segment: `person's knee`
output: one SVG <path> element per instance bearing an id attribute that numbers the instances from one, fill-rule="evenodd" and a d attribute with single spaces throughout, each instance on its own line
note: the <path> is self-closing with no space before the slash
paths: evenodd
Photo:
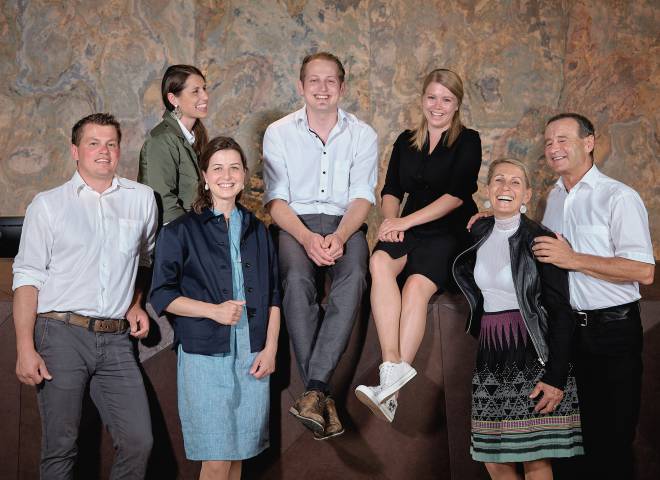
<path id="1" fill-rule="evenodd" d="M 125 453 L 126 455 L 137 458 L 148 458 L 151 452 L 153 445 L 153 438 L 151 430 L 146 427 L 142 428 L 134 428 L 118 436 L 115 440 L 117 450 Z"/>
<path id="2" fill-rule="evenodd" d="M 285 291 L 289 290 L 290 291 L 315 291 L 315 279 L 306 273 L 298 270 L 291 270 L 287 272 L 287 274 L 282 276 L 282 283 Z"/>
<path id="3" fill-rule="evenodd" d="M 393 271 L 392 260 L 387 253 L 380 251 L 376 251 L 371 255 L 369 262 L 369 270 L 373 278 L 381 278 L 385 276 L 393 276 Z"/>
<path id="4" fill-rule="evenodd" d="M 437 291 L 436 285 L 428 278 L 422 275 L 415 274 L 408 277 L 405 283 L 403 291 L 403 298 L 405 303 L 407 300 L 411 302 L 421 302 L 426 304 L 434 293 Z"/>

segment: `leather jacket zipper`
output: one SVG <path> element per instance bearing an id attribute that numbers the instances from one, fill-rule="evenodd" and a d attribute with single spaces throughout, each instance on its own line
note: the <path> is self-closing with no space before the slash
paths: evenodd
<path id="1" fill-rule="evenodd" d="M 489 237 L 485 236 L 473 245 L 458 255 L 454 260 L 452 267 L 452 275 L 456 284 L 458 285 L 462 293 L 467 300 L 468 305 L 470 309 L 470 314 L 466 330 L 466 334 L 470 332 L 471 325 L 474 313 L 474 309 L 470 297 L 468 296 L 458 280 L 457 280 L 455 272 L 455 267 L 456 263 L 460 257 L 469 252 L 477 248 Z"/>

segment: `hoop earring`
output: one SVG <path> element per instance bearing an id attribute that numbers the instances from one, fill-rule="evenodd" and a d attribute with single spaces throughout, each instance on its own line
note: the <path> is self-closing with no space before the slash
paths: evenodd
<path id="1" fill-rule="evenodd" d="M 177 119 L 181 119 L 183 114 L 179 105 L 176 105 L 173 112 Z"/>
<path id="2" fill-rule="evenodd" d="M 524 203 L 519 207 L 519 211 L 521 214 L 525 214 L 527 212 L 527 208 L 525 204 Z"/>
<path id="3" fill-rule="evenodd" d="M 483 203 L 484 208 L 488 209 L 492 208 L 492 205 L 490 201 L 489 200 L 485 200 Z"/>

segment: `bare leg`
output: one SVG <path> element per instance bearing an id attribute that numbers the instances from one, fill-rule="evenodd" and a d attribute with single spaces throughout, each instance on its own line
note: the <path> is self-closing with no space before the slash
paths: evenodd
<path id="1" fill-rule="evenodd" d="M 372 312 L 377 330 L 382 353 L 383 361 L 387 361 L 397 363 L 401 361 L 401 357 L 399 349 L 399 326 L 401 310 L 401 295 L 396 280 L 397 275 L 404 269 L 407 260 L 407 256 L 396 259 L 392 259 L 388 254 L 382 251 L 377 251 L 370 257 L 370 270 L 372 278 L 372 283 L 370 296 Z"/>
<path id="2" fill-rule="evenodd" d="M 523 463 L 525 475 L 525 480 L 553 480 L 553 475 L 552 468 L 550 460 L 546 459 L 539 460 L 533 461 Z"/>
<path id="3" fill-rule="evenodd" d="M 400 351 L 402 360 L 410 364 L 412 364 L 421 343 L 425 331 L 427 314 L 427 309 L 428 303 L 431 297 L 437 290 L 436 284 L 423 275 L 417 274 L 413 274 L 407 279 L 402 292 L 402 299 L 400 329 Z"/>
<path id="4" fill-rule="evenodd" d="M 201 470 L 199 480 L 230 480 L 230 471 L 233 461 L 203 461 Z M 240 470 L 239 475 L 240 477 Z"/>
<path id="5" fill-rule="evenodd" d="M 485 465 L 488 472 L 492 480 L 520 480 L 520 476 L 516 472 L 515 463 L 492 463 L 486 462 Z"/>
<path id="6" fill-rule="evenodd" d="M 242 462 L 243 461 L 240 460 L 236 461 L 232 461 L 229 473 L 229 480 L 240 480 L 241 476 L 242 468 Z"/>

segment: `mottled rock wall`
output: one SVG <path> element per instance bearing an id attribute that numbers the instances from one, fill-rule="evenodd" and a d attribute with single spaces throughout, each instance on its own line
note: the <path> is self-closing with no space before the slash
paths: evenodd
<path id="1" fill-rule="evenodd" d="M 5 88 L 0 94 L 0 215 L 22 215 L 34 193 L 64 182 L 74 170 L 67 141 L 74 121 L 95 110 L 112 111 L 123 123 L 122 175 L 136 177 L 138 152 L 146 132 L 159 121 L 162 110 L 159 88 L 161 74 L 170 63 L 194 63 L 207 73 L 211 98 L 207 126 L 211 134 L 234 135 L 248 152 L 253 172 L 251 205 L 259 205 L 260 140 L 267 124 L 302 105 L 294 87 L 300 60 L 307 52 L 324 49 L 338 53 L 348 70 L 348 91 L 342 106 L 372 124 L 380 136 L 380 178 L 382 184 L 393 140 L 402 129 L 413 126 L 419 117 L 418 101 L 421 78 L 432 68 L 446 66 L 460 72 L 467 86 L 463 114 L 465 123 L 481 132 L 484 148 L 482 181 L 489 161 L 500 156 L 523 158 L 535 175 L 535 212 L 553 180 L 542 158 L 542 132 L 545 118 L 558 111 L 575 110 L 593 118 L 597 131 L 596 160 L 605 172 L 639 190 L 649 211 L 657 257 L 660 253 L 660 209 L 657 154 L 660 76 L 658 72 L 660 8 L 654 0 L 625 1 L 609 0 L 531 0 L 489 1 L 354 0 L 204 1 L 126 0 L 53 2 L 45 0 L 5 0 L 0 15 L 0 70 Z"/>

